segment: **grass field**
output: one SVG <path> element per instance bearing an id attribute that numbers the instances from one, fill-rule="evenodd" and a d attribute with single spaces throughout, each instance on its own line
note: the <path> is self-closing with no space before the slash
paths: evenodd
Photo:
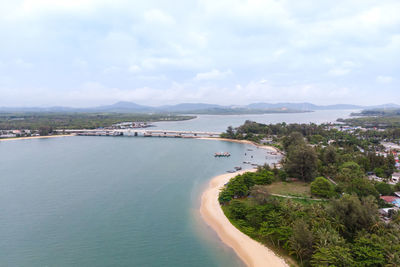
<path id="1" fill-rule="evenodd" d="M 303 197 L 311 197 L 310 186 L 310 184 L 308 183 L 298 181 L 296 182 L 276 182 L 269 185 L 265 187 L 267 188 L 269 193 L 274 194 Z"/>

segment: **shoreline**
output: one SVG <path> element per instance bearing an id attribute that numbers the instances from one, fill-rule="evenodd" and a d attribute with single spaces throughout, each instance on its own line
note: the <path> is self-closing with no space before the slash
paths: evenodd
<path id="1" fill-rule="evenodd" d="M 208 226 L 210 226 L 217 234 L 224 244 L 232 248 L 241 260 L 248 266 L 260 267 L 266 265 L 276 267 L 285 266 L 289 266 L 285 261 L 271 250 L 262 244 L 254 240 L 240 231 L 233 225 L 230 222 L 224 213 L 218 201 L 218 198 L 220 190 L 228 181 L 237 175 L 247 172 L 253 172 L 257 170 L 253 169 L 249 169 L 247 170 L 243 170 L 232 173 L 222 174 L 212 178 L 207 189 L 202 194 L 201 199 L 200 212 L 201 216 Z M 264 149 L 271 150 L 277 153 L 282 153 L 278 149 L 272 146 L 264 145 L 260 145 L 247 140 L 239 140 L 223 138 L 206 138 L 196 138 L 194 139 L 224 141 L 237 143 L 248 144 Z M 70 137 L 76 135 L 52 135 L 50 136 L 43 136 L 21 137 L 0 139 L 0 141 L 8 141 L 25 140 L 64 137 Z"/>
<path id="2" fill-rule="evenodd" d="M 270 145 L 261 145 L 251 141 L 247 140 L 230 139 L 226 138 L 216 137 L 199 137 L 196 139 L 205 140 L 213 140 L 230 142 L 237 143 L 248 144 L 264 149 L 271 150 L 279 154 L 283 155 L 282 151 L 275 147 Z"/>
<path id="3" fill-rule="evenodd" d="M 212 178 L 207 189 L 202 193 L 201 200 L 200 213 L 203 219 L 217 234 L 223 243 L 232 248 L 241 260 L 248 266 L 257 267 L 270 266 L 272 267 L 289 266 L 284 259 L 277 255 L 271 250 L 243 233 L 233 225 L 230 222 L 224 213 L 218 201 L 218 198 L 220 190 L 228 181 L 237 175 L 247 172 L 253 172 L 256 170 L 243 170 L 238 172 L 219 175 Z"/>
<path id="4" fill-rule="evenodd" d="M 24 140 L 39 139 L 52 138 L 63 137 L 67 137 L 76 136 L 74 135 L 52 135 L 48 136 L 36 136 L 22 137 L 18 137 L 6 138 L 0 139 L 0 143 L 2 141 L 11 141 Z"/>

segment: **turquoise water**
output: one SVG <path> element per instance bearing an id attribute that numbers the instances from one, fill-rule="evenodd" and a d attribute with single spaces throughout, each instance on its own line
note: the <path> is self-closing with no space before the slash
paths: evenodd
<path id="1" fill-rule="evenodd" d="M 210 178 L 240 165 L 252 155 L 259 161 L 265 161 L 265 150 L 248 151 L 249 145 L 207 140 L 128 137 L 66 137 L 61 138 L 11 141 L 0 142 L 0 266 L 238 266 L 242 265 L 232 250 L 222 244 L 215 235 L 201 220 L 198 209 L 201 192 L 208 183 Z M 213 152 L 229 151 L 233 157 L 217 159 L 213 157 Z"/>

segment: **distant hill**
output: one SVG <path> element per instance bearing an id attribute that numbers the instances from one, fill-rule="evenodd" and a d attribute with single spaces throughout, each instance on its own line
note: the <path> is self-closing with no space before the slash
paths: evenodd
<path id="1" fill-rule="evenodd" d="M 54 106 L 56 107 L 0 107 L 0 112 L 6 113 L 25 112 L 103 112 L 126 113 L 184 113 L 207 114 L 249 114 L 272 113 L 295 112 L 306 112 L 320 110 L 335 110 L 346 109 L 353 110 L 386 108 L 400 108 L 400 105 L 394 104 L 393 103 L 373 106 L 363 106 L 347 104 L 325 105 L 316 105 L 308 102 L 300 103 L 254 103 L 247 105 L 239 106 L 235 105 L 225 106 L 215 104 L 199 103 L 183 103 L 175 105 L 151 106 L 142 105 L 131 102 L 122 101 L 114 104 L 88 108 L 77 108 Z"/>
<path id="2" fill-rule="evenodd" d="M 99 112 L 123 112 L 121 113 L 130 112 L 149 112 L 153 110 L 154 108 L 147 106 L 137 104 L 132 102 L 121 101 L 111 105 L 99 106 L 99 107 L 83 109 L 84 110 Z"/>
<path id="3" fill-rule="evenodd" d="M 213 104 L 195 103 L 181 103 L 183 104 L 171 105 L 167 105 L 158 107 L 157 110 L 172 112 L 176 112 L 187 111 L 185 112 L 191 111 L 204 110 L 218 108 L 223 108 L 223 106 Z"/>

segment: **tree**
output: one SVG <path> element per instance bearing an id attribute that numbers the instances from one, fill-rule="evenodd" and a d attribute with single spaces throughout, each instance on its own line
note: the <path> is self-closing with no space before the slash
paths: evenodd
<path id="1" fill-rule="evenodd" d="M 282 243 L 286 247 L 289 239 L 291 235 L 292 231 L 291 227 L 286 226 L 282 224 L 282 215 L 278 212 L 273 210 L 267 214 L 264 222 L 262 222 L 260 228 L 259 232 L 263 238 L 271 241 L 274 246 L 281 246 Z"/>
<path id="2" fill-rule="evenodd" d="M 286 161 L 284 166 L 287 172 L 294 177 L 298 178 L 304 181 L 310 181 L 314 177 L 317 166 L 317 158 L 315 150 L 311 147 L 306 145 L 302 145 L 300 146 L 292 147 L 290 151 L 288 152 Z"/>
<path id="3" fill-rule="evenodd" d="M 344 185 L 344 191 L 349 194 L 355 193 L 360 197 L 365 197 L 371 195 L 377 198 L 379 197 L 379 194 L 372 183 L 372 182 L 365 178 L 361 177 L 358 177 L 353 179 Z"/>
<path id="4" fill-rule="evenodd" d="M 39 128 L 39 133 L 41 136 L 45 136 L 50 135 L 48 134 L 52 132 L 52 128 L 49 126 L 43 126 Z"/>
<path id="5" fill-rule="evenodd" d="M 324 162 L 327 164 L 335 164 L 337 161 L 337 153 L 335 147 L 331 146 L 327 147 L 323 155 Z"/>
<path id="6" fill-rule="evenodd" d="M 339 172 L 336 177 L 337 180 L 341 182 L 348 182 L 355 178 L 364 177 L 365 175 L 362 171 L 360 167 L 356 162 L 352 161 L 348 161 L 341 165 L 340 168 Z"/>
<path id="7" fill-rule="evenodd" d="M 255 202 L 260 205 L 266 204 L 270 195 L 266 187 L 261 185 L 256 185 L 251 188 L 250 195 L 251 196 L 253 197 Z"/>
<path id="8" fill-rule="evenodd" d="M 391 185 L 390 185 L 386 183 L 380 182 L 375 185 L 376 190 L 382 195 L 391 195 L 393 193 L 393 189 L 392 189 Z"/>
<path id="9" fill-rule="evenodd" d="M 229 209 L 229 210 L 231 214 L 234 219 L 244 219 L 246 215 L 246 205 L 242 202 L 238 200 L 233 200 L 230 202 Z"/>
<path id="10" fill-rule="evenodd" d="M 329 209 L 330 216 L 338 219 L 342 223 L 345 228 L 341 230 L 345 237 L 352 237 L 358 231 L 364 229 L 369 229 L 378 219 L 378 207 L 376 203 L 376 199 L 372 197 L 363 198 L 362 201 L 355 195 L 344 194 L 340 199 L 334 200 L 331 203 Z"/>
<path id="11" fill-rule="evenodd" d="M 374 171 L 375 175 L 382 178 L 386 177 L 385 172 L 382 168 L 377 167 L 377 168 L 374 169 Z"/>
<path id="12" fill-rule="evenodd" d="M 283 146 L 286 151 L 289 150 L 290 147 L 294 146 L 303 145 L 305 144 L 304 137 L 300 132 L 294 132 L 289 135 L 284 137 L 283 142 Z"/>
<path id="13" fill-rule="evenodd" d="M 296 255 L 300 260 L 302 263 L 303 261 L 304 260 L 308 260 L 311 256 L 313 252 L 313 245 L 314 239 L 312 233 L 309 229 L 307 224 L 302 220 L 296 221 L 293 227 L 293 233 L 290 239 L 290 245 L 291 253 Z"/>
<path id="14" fill-rule="evenodd" d="M 334 266 L 341 267 L 354 266 L 354 260 L 352 256 L 350 248 L 334 245 L 331 246 L 318 248 L 316 252 L 313 254 L 311 262 L 312 266 Z"/>
<path id="15" fill-rule="evenodd" d="M 227 129 L 226 133 L 228 138 L 235 138 L 235 134 L 232 126 L 229 126 Z"/>
<path id="16" fill-rule="evenodd" d="M 332 196 L 334 192 L 332 184 L 325 178 L 323 177 L 317 177 L 311 184 L 311 193 L 314 195 L 322 197 L 328 198 Z"/>
<path id="17" fill-rule="evenodd" d="M 356 239 L 352 249 L 354 257 L 356 261 L 359 266 L 384 266 L 385 262 L 385 256 L 384 258 L 385 253 L 384 249 L 381 243 L 373 239 L 377 239 L 375 235 L 372 235 L 372 237 L 362 236 Z"/>

